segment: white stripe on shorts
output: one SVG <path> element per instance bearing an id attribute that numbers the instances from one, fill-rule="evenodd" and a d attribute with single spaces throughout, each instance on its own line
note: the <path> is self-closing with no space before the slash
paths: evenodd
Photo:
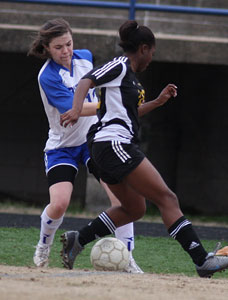
<path id="1" fill-rule="evenodd" d="M 121 160 L 124 164 L 130 157 L 131 159 L 131 157 L 123 148 L 121 144 L 122 143 L 118 141 L 112 140 L 112 148 L 113 150 L 116 154 Z"/>

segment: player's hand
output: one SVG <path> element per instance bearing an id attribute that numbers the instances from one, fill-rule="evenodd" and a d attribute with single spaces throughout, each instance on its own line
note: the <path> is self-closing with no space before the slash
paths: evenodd
<path id="1" fill-rule="evenodd" d="M 78 121 L 79 117 L 79 115 L 74 111 L 76 110 L 71 109 L 61 115 L 60 118 L 60 123 L 62 126 L 66 128 L 68 125 L 72 126 Z"/>
<path id="2" fill-rule="evenodd" d="M 177 87 L 173 84 L 168 84 L 161 92 L 157 99 L 156 100 L 156 101 L 158 104 L 160 106 L 164 104 L 172 97 L 176 97 L 177 95 Z"/>

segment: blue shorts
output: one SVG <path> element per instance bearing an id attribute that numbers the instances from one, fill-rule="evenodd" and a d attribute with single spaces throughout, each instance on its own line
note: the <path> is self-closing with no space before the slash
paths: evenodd
<path id="1" fill-rule="evenodd" d="M 81 164 L 86 165 L 90 157 L 87 145 L 86 143 L 83 144 L 79 146 L 73 147 L 71 147 L 61 148 L 47 151 L 44 156 L 45 166 L 45 170 L 47 174 L 51 169 L 55 168 L 54 167 L 66 165 L 64 166 L 70 166 L 74 168 L 78 171 L 79 164 Z"/>

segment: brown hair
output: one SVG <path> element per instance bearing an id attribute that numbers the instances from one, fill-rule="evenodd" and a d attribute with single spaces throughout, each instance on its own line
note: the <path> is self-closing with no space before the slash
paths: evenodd
<path id="1" fill-rule="evenodd" d="M 140 45 L 145 44 L 149 46 L 150 48 L 154 46 L 155 46 L 155 39 L 154 35 L 150 29 L 148 27 L 144 26 L 139 26 L 137 22 L 132 20 L 129 20 L 124 23 L 123 23 L 119 29 L 120 42 L 119 45 L 124 51 L 125 52 L 135 53 L 138 49 Z"/>
<path id="2" fill-rule="evenodd" d="M 65 20 L 61 18 L 56 18 L 58 19 L 53 19 L 46 22 L 40 29 L 37 35 L 32 43 L 28 52 L 28 55 L 33 55 L 39 58 L 46 59 L 50 57 L 49 53 L 48 52 L 43 45 L 48 46 L 52 39 L 63 35 L 64 34 L 69 32 L 72 36 L 72 31 L 70 26 L 68 22 Z"/>

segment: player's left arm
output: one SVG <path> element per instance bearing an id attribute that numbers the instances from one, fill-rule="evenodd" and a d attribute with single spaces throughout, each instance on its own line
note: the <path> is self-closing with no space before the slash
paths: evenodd
<path id="1" fill-rule="evenodd" d="M 173 84 L 168 84 L 161 92 L 159 96 L 155 99 L 151 101 L 146 102 L 142 104 L 138 107 L 138 113 L 140 117 L 148 113 L 158 107 L 163 105 L 172 97 L 176 97 L 177 95 L 177 87 Z"/>

